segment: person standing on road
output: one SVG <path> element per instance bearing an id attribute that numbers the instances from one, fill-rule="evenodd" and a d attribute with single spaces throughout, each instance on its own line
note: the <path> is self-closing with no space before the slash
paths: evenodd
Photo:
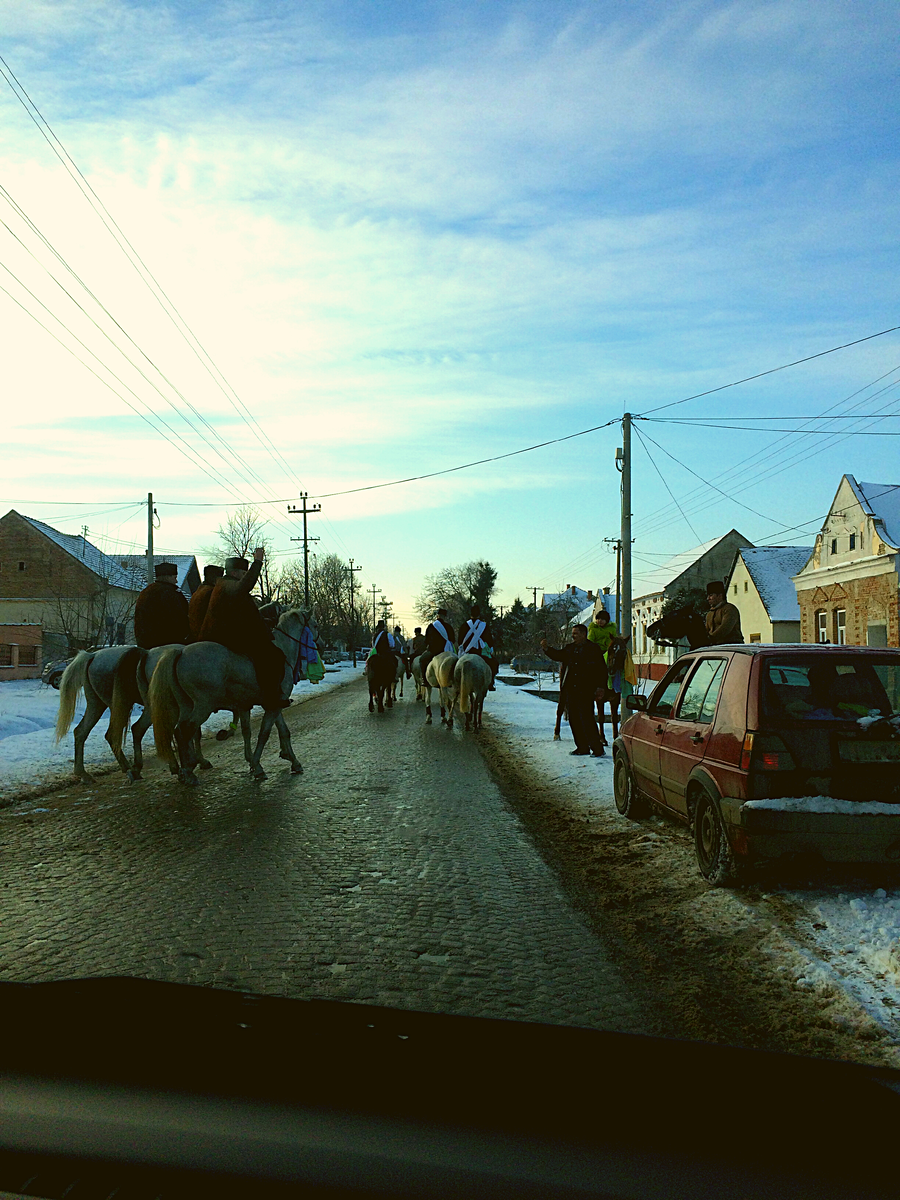
<path id="1" fill-rule="evenodd" d="M 565 672 L 561 686 L 561 700 L 564 699 L 575 746 L 571 754 L 584 756 L 592 754 L 596 757 L 604 756 L 605 750 L 597 725 L 594 707 L 595 700 L 606 693 L 608 685 L 606 664 L 600 648 L 588 640 L 588 630 L 584 624 L 576 624 L 572 631 L 573 641 L 559 650 L 549 646 L 545 637 L 541 639 L 540 646 L 548 657 L 563 664 Z"/>
<path id="2" fill-rule="evenodd" d="M 218 642 L 234 652 L 250 658 L 254 665 L 260 692 L 260 702 L 267 711 L 288 707 L 291 701 L 281 696 L 286 664 L 284 654 L 273 642 L 270 629 L 250 594 L 262 571 L 264 548 L 256 548 L 252 566 L 242 557 L 231 557 L 226 560 L 224 576 L 215 584 L 198 640 Z"/>
<path id="3" fill-rule="evenodd" d="M 165 562 L 154 566 L 155 581 L 143 589 L 137 597 L 134 615 L 134 633 L 136 644 L 146 650 L 166 645 L 187 643 L 189 636 L 188 601 L 177 585 L 177 565 Z"/>
<path id="4" fill-rule="evenodd" d="M 725 601 L 725 583 L 717 580 L 707 584 L 707 599 L 710 610 L 704 615 L 708 638 L 708 645 L 742 644 L 744 640 L 741 628 L 740 613 L 736 606 Z"/>
<path id="5" fill-rule="evenodd" d="M 190 601 L 188 615 L 191 641 L 198 640 L 215 584 L 224 574 L 224 568 L 210 564 L 204 567 L 204 576 L 203 581 L 193 594 Z"/>

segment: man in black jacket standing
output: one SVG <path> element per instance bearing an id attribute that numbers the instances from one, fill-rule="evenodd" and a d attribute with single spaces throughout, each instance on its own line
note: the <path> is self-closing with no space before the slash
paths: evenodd
<path id="1" fill-rule="evenodd" d="M 548 657 L 562 663 L 565 669 L 560 698 L 566 705 L 575 747 L 571 754 L 584 756 L 590 754 L 600 758 L 605 753 L 594 710 L 594 701 L 605 695 L 608 684 L 606 663 L 600 647 L 587 640 L 587 626 L 578 623 L 572 630 L 573 641 L 559 650 L 549 646 L 546 639 L 541 639 L 541 648 Z"/>

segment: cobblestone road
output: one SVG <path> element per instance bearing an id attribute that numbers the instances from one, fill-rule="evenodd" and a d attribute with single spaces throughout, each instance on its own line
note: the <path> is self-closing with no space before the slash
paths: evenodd
<path id="1" fill-rule="evenodd" d="M 383 716 L 368 714 L 360 681 L 293 708 L 287 715 L 306 774 L 292 778 L 270 749 L 265 759 L 269 780 L 251 784 L 234 741 L 207 750 L 215 766 L 192 791 L 175 783 L 153 759 L 143 783 L 130 787 L 117 775 L 0 811 L 0 978 L 22 982 L 118 973 L 302 998 L 353 1000 L 430 1010 L 643 1032 L 651 1023 L 594 936 L 574 913 L 503 799 L 471 736 L 424 725 L 422 707 L 408 697 Z"/>

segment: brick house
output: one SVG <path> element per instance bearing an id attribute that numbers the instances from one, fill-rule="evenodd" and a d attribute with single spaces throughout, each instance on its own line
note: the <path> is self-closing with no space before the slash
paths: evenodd
<path id="1" fill-rule="evenodd" d="M 747 642 L 778 643 L 795 643 L 801 641 L 801 613 L 793 578 L 807 563 L 813 551 L 812 547 L 785 546 L 744 547 L 738 552 L 731 572 L 726 581 L 726 599 L 740 611 L 742 631 Z"/>
<path id="2" fill-rule="evenodd" d="M 801 613 L 801 641 L 853 645 L 900 646 L 898 619 L 900 528 L 900 485 L 858 483 L 852 475 L 844 475 L 806 566 L 793 577 Z"/>
<path id="3" fill-rule="evenodd" d="M 133 637 L 132 615 L 136 598 L 145 583 L 144 574 L 126 570 L 82 536 L 60 532 L 42 522 L 12 510 L 0 519 L 0 624 L 41 626 L 46 651 L 55 654 L 88 646 L 126 642 Z"/>
<path id="4" fill-rule="evenodd" d="M 0 624 L 0 681 L 40 678 L 42 665 L 42 626 L 34 624 Z"/>

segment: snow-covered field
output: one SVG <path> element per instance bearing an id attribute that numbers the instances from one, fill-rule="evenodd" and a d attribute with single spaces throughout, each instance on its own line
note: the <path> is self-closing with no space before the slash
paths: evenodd
<path id="1" fill-rule="evenodd" d="M 771 945 L 773 970 L 788 973 L 798 988 L 820 993 L 824 1006 L 840 992 L 900 1043 L 900 890 L 886 878 L 882 887 L 877 879 L 858 885 L 829 886 L 814 882 L 804 889 L 768 883 L 766 892 L 713 890 L 703 893 L 703 907 L 711 921 L 738 926 L 757 921 L 779 930 Z M 612 760 L 569 756 L 573 745 L 567 724 L 562 725 L 562 740 L 552 740 L 556 704 L 527 693 L 538 684 L 499 685 L 486 704 L 486 723 L 499 725 L 507 738 L 515 740 L 543 775 L 597 820 L 627 822 L 615 812 L 612 791 Z M 0 806 L 35 787 L 64 782 L 71 774 L 74 754 L 71 734 L 58 745 L 53 736 L 60 693 L 33 680 L 0 683 Z M 680 827 L 653 817 L 638 828 L 641 842 L 664 854 L 678 847 L 672 870 L 694 870 Z M 358 678 L 359 670 L 346 663 L 330 668 L 321 684 L 299 683 L 294 690 L 295 703 Z M 87 769 L 116 769 L 104 737 L 105 717 L 90 735 L 84 752 Z M 216 714 L 203 730 L 212 732 L 228 723 L 229 714 Z M 540 681 L 548 690 L 556 683 L 549 675 Z"/>
<path id="2" fill-rule="evenodd" d="M 35 680 L 0 682 L 0 805 L 23 790 L 64 781 L 72 775 L 74 752 L 72 733 L 57 744 L 54 733 L 59 703 L 59 692 Z M 358 677 L 359 670 L 347 662 L 327 667 L 324 679 L 315 685 L 303 680 L 294 687 L 292 694 L 295 704 Z M 91 733 L 85 745 L 85 765 L 88 770 L 117 769 L 104 737 L 109 719 L 105 714 Z M 229 724 L 230 714 L 224 712 L 213 715 L 203 729 L 204 734 L 213 733 Z M 83 695 L 79 694 L 73 728 L 85 711 Z M 152 757 L 152 731 L 145 739 L 145 756 Z"/>
<path id="3" fill-rule="evenodd" d="M 765 881 L 766 891 L 711 889 L 701 899 L 710 920 L 721 925 L 773 924 L 779 931 L 771 940 L 770 952 L 774 971 L 787 972 L 799 989 L 819 993 L 824 1007 L 840 992 L 900 1044 L 900 895 L 895 870 L 880 881 L 869 869 L 866 882 L 831 886 L 815 880 L 801 888 Z M 570 757 L 573 744 L 567 723 L 563 723 L 561 740 L 553 741 L 556 704 L 528 694 L 538 684 L 498 685 L 485 706 L 486 722 L 499 722 L 508 734 L 520 740 L 529 759 L 573 800 L 582 802 L 587 813 L 633 825 L 616 813 L 613 799 L 611 758 Z M 683 844 L 687 838 L 681 826 L 664 818 L 650 818 L 635 829 L 640 840 L 663 854 L 673 835 Z M 695 870 L 692 847 L 689 855 L 680 852 L 673 870 Z M 541 681 L 547 691 L 556 685 L 548 676 Z M 611 742 L 611 725 L 606 725 L 606 736 Z M 847 1014 L 847 1004 L 834 1006 Z M 835 1020 L 853 1021 L 844 1014 Z"/>

